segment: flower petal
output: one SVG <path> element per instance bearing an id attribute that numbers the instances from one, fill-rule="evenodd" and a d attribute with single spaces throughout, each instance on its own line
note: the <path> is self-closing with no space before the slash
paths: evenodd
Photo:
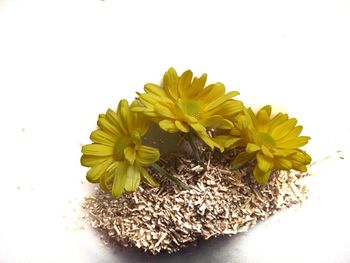
<path id="1" fill-rule="evenodd" d="M 122 162 L 116 169 L 115 171 L 115 175 L 112 188 L 112 195 L 118 198 L 124 192 L 125 184 L 127 176 L 127 171 L 129 164 L 125 163 L 127 162 Z"/>
<path id="2" fill-rule="evenodd" d="M 100 114 L 98 119 L 97 124 L 103 131 L 113 134 L 115 136 L 121 136 L 122 132 L 119 128 L 120 127 L 115 125 L 109 120 L 108 120 L 105 114 Z"/>
<path id="3" fill-rule="evenodd" d="M 149 174 L 146 169 L 145 169 L 142 167 L 140 167 L 141 175 L 143 180 L 150 184 L 151 186 L 158 187 L 159 185 L 159 183 L 151 176 Z"/>
<path id="4" fill-rule="evenodd" d="M 99 164 L 103 162 L 109 158 L 111 157 L 105 156 L 95 156 L 87 155 L 83 154 L 80 160 L 80 161 L 82 165 L 88 167 L 92 167 Z"/>
<path id="5" fill-rule="evenodd" d="M 84 145 L 82 148 L 82 152 L 84 155 L 101 156 L 111 156 L 113 153 L 113 147 L 100 144 L 96 144 L 94 143 L 92 144 Z"/>
<path id="6" fill-rule="evenodd" d="M 117 117 L 122 121 L 118 123 L 125 128 L 127 134 L 131 133 L 134 129 L 133 124 L 133 114 L 131 114 L 128 103 L 128 101 L 124 99 L 122 99 L 119 103 L 117 111 Z"/>
<path id="7" fill-rule="evenodd" d="M 202 124 L 198 123 L 190 123 L 190 126 L 198 133 L 205 133 L 207 137 L 206 130 L 206 129 Z"/>
<path id="8" fill-rule="evenodd" d="M 200 125 L 201 124 L 205 127 L 216 127 L 221 126 L 225 128 L 230 129 L 232 128 L 232 123 L 228 120 L 224 119 L 222 116 L 218 115 L 213 115 L 206 118 L 202 118 L 200 121 Z M 222 127 L 221 129 L 223 129 Z"/>
<path id="9" fill-rule="evenodd" d="M 131 165 L 134 164 L 136 157 L 136 151 L 134 147 L 128 147 L 124 149 L 124 151 L 125 159 L 128 160 Z"/>
<path id="10" fill-rule="evenodd" d="M 307 136 L 300 136 L 300 137 L 289 140 L 279 144 L 278 145 L 279 148 L 290 148 L 288 149 L 298 148 L 303 146 L 309 142 L 307 141 L 311 139 L 311 138 Z"/>
<path id="11" fill-rule="evenodd" d="M 96 130 L 91 133 L 90 138 L 94 143 L 97 143 L 109 146 L 114 147 L 114 144 L 117 138 L 117 136 L 111 134 L 103 131 L 104 130 Z"/>
<path id="12" fill-rule="evenodd" d="M 267 171 L 261 171 L 258 167 L 257 165 L 256 165 L 253 171 L 253 174 L 255 179 L 258 184 L 263 185 L 267 182 L 270 176 L 271 172 L 271 170 Z"/>
<path id="13" fill-rule="evenodd" d="M 254 152 L 250 153 L 246 152 L 241 152 L 243 153 L 238 154 L 233 161 L 231 165 L 232 170 L 233 169 L 237 169 L 241 167 L 248 162 L 254 159 L 256 155 L 256 153 Z"/>
<path id="14" fill-rule="evenodd" d="M 274 156 L 270 150 L 264 145 L 261 146 L 262 153 L 266 156 L 270 158 L 274 158 Z"/>
<path id="15" fill-rule="evenodd" d="M 284 122 L 280 124 L 273 129 L 271 131 L 270 135 L 276 140 L 278 140 L 288 135 L 293 129 L 296 126 L 297 120 L 294 118 L 287 120 Z"/>
<path id="16" fill-rule="evenodd" d="M 116 175 L 116 170 L 118 167 L 122 162 L 116 161 L 118 162 L 113 162 L 107 169 L 105 173 L 102 174 L 99 181 L 99 186 L 105 191 L 111 191 L 114 179 L 114 178 Z"/>
<path id="17" fill-rule="evenodd" d="M 235 145 L 238 144 L 242 139 L 239 137 L 235 137 L 228 135 L 217 135 L 219 136 L 215 136 L 215 138 L 213 138 L 214 141 L 220 145 L 225 148 L 233 148 L 240 145 Z"/>
<path id="18" fill-rule="evenodd" d="M 166 119 L 159 122 L 160 129 L 161 128 L 167 132 L 171 133 L 175 133 L 179 131 L 179 130 L 176 126 L 174 121 L 172 120 Z"/>
<path id="19" fill-rule="evenodd" d="M 86 178 L 89 182 L 94 183 L 98 182 L 103 173 L 105 173 L 107 169 L 111 164 L 114 161 L 112 160 L 114 159 L 111 158 L 107 159 L 103 162 L 91 168 L 87 173 Z"/>
<path id="20" fill-rule="evenodd" d="M 119 135 L 117 136 L 121 136 L 121 134 L 127 134 L 128 132 L 127 127 L 125 123 L 123 123 L 123 121 L 117 113 L 110 109 L 108 109 L 105 116 L 106 116 L 107 120 L 113 124 L 113 126 L 117 128 L 117 131 L 119 131 Z"/>
<path id="21" fill-rule="evenodd" d="M 190 97 L 195 98 L 204 88 L 207 78 L 207 74 L 203 74 L 200 78 L 195 77 L 190 88 L 187 93 L 187 97 L 190 98 Z"/>
<path id="22" fill-rule="evenodd" d="M 257 120 L 260 133 L 261 132 L 268 132 L 270 122 L 270 118 L 269 111 L 271 114 L 271 106 L 268 105 L 258 111 L 257 116 Z M 267 106 L 267 110 L 266 108 Z"/>
<path id="23" fill-rule="evenodd" d="M 289 160 L 285 158 L 275 158 L 274 161 L 274 165 L 276 169 L 283 170 L 288 170 L 292 169 L 292 162 Z"/>
<path id="24" fill-rule="evenodd" d="M 246 151 L 247 153 L 251 153 L 256 152 L 261 150 L 261 148 L 257 145 L 253 143 L 248 143 L 246 147 Z"/>
<path id="25" fill-rule="evenodd" d="M 127 169 L 127 175 L 125 183 L 125 190 L 129 192 L 131 192 L 135 191 L 138 186 L 139 186 L 141 177 L 140 176 L 140 169 L 135 165 L 129 165 Z"/>
<path id="26" fill-rule="evenodd" d="M 179 97 L 184 98 L 190 89 L 191 84 L 193 76 L 193 74 L 191 70 L 188 70 L 184 72 L 179 79 L 178 88 L 178 93 Z"/>
<path id="27" fill-rule="evenodd" d="M 203 140 L 213 151 L 214 147 L 218 148 L 222 153 L 224 151 L 224 147 L 218 143 L 205 132 L 196 132 L 196 133 L 201 140 Z"/>
<path id="28" fill-rule="evenodd" d="M 164 75 L 163 79 L 164 83 L 164 90 L 175 100 L 179 98 L 178 93 L 178 81 L 179 77 L 178 77 L 177 73 L 174 68 L 170 68 Z"/>
<path id="29" fill-rule="evenodd" d="M 150 165 L 154 163 L 159 160 L 160 155 L 159 150 L 155 148 L 142 145 L 137 150 L 137 155 L 136 159 L 138 163 L 142 166 L 146 166 Z"/>
<path id="30" fill-rule="evenodd" d="M 217 99 L 225 95 L 225 85 L 219 82 L 214 84 L 209 85 L 200 92 L 200 94 L 198 94 L 196 98 L 201 100 L 210 99 L 210 101 L 216 100 Z"/>
<path id="31" fill-rule="evenodd" d="M 167 97 L 166 96 L 166 94 L 163 88 L 162 88 L 158 85 L 150 83 L 146 83 L 148 84 L 145 84 L 144 89 L 146 92 L 146 93 L 163 98 Z"/>
<path id="32" fill-rule="evenodd" d="M 177 120 L 175 120 L 175 125 L 181 132 L 188 133 L 190 131 L 190 127 L 185 123 Z"/>
<path id="33" fill-rule="evenodd" d="M 170 118 L 175 118 L 175 116 L 173 112 L 171 112 L 171 110 L 167 107 L 158 103 L 154 105 L 154 108 L 157 113 L 163 117 Z"/>
<path id="34" fill-rule="evenodd" d="M 239 92 L 235 91 L 230 91 L 232 92 L 228 92 L 228 93 L 217 98 L 210 97 L 215 100 L 212 100 L 211 102 L 204 106 L 204 111 L 208 111 L 212 109 L 217 107 L 226 101 L 230 99 L 235 96 L 239 95 Z"/>
<path id="35" fill-rule="evenodd" d="M 272 170 L 274 166 L 273 159 L 267 157 L 261 152 L 260 152 L 256 154 L 257 160 L 257 164 L 259 168 L 259 170 L 264 171 L 262 172 L 267 172 Z"/>

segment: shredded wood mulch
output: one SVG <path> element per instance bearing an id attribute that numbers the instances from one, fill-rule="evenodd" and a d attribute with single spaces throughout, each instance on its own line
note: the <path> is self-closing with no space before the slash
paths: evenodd
<path id="1" fill-rule="evenodd" d="M 90 196 L 86 198 L 83 207 L 87 213 L 87 219 L 93 228 L 97 229 L 107 236 L 110 243 L 117 242 L 124 246 L 133 246 L 155 254 L 164 251 L 171 253 L 180 249 L 201 238 L 207 239 L 214 236 L 244 232 L 261 220 L 265 220 L 274 213 L 295 204 L 299 204 L 307 198 L 307 187 L 299 180 L 307 175 L 293 171 L 277 171 L 273 173 L 268 183 L 262 187 L 256 184 L 252 176 L 252 165 L 234 171 L 230 171 L 230 162 L 236 154 L 234 149 L 223 154 L 207 152 L 202 153 L 206 160 L 203 167 L 195 165 L 191 159 L 182 154 L 169 154 L 161 160 L 161 166 L 190 186 L 191 191 L 183 191 L 154 171 L 149 171 L 161 182 L 161 187 L 155 189 L 143 183 L 133 194 L 124 194 L 120 199 L 115 199 L 111 195 L 98 189 Z"/>

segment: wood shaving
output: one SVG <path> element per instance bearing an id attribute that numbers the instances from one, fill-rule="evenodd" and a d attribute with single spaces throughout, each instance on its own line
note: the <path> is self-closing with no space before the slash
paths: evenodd
<path id="1" fill-rule="evenodd" d="M 169 181 L 150 169 L 150 173 L 160 182 L 161 186 L 155 189 L 143 183 L 134 193 L 124 195 L 118 199 L 113 198 L 110 194 L 97 189 L 92 195 L 86 198 L 83 207 L 87 213 L 86 217 L 91 226 L 102 232 L 108 239 L 107 243 L 117 242 L 124 246 L 133 246 L 155 254 L 164 251 L 171 253 L 180 249 L 201 238 L 207 239 L 214 236 L 235 234 L 246 231 L 258 222 L 266 219 L 273 214 L 294 204 L 299 204 L 307 198 L 307 187 L 301 184 L 301 179 L 307 175 L 293 171 L 277 171 L 272 174 L 268 183 L 262 187 L 256 184 L 252 176 L 252 165 L 234 171 L 230 171 L 230 162 L 238 152 L 233 150 L 222 154 L 216 152 L 212 153 L 208 151 L 202 154 L 207 158 L 203 166 L 194 165 L 192 160 L 181 154 L 169 154 L 161 159 L 161 166 L 190 186 L 191 190 L 183 191 Z"/>

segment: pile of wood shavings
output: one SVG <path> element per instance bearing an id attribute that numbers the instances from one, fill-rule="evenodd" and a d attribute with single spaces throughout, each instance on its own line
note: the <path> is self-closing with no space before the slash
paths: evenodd
<path id="1" fill-rule="evenodd" d="M 115 199 L 109 194 L 97 189 L 93 195 L 86 198 L 83 207 L 87 212 L 87 218 L 92 227 L 97 229 L 109 237 L 110 242 L 117 242 L 124 246 L 134 246 L 157 255 L 162 250 L 171 253 L 180 249 L 201 238 L 207 239 L 211 237 L 226 234 L 233 234 L 246 231 L 260 220 L 264 220 L 276 212 L 291 205 L 300 203 L 306 198 L 307 192 L 306 186 L 301 185 L 300 179 L 306 175 L 293 171 L 289 172 L 281 171 L 273 173 L 270 180 L 265 186 L 261 187 L 254 183 L 251 174 L 252 166 L 234 171 L 229 170 L 230 162 L 236 154 L 233 150 L 223 154 L 205 152 L 206 160 L 204 167 L 194 165 L 192 160 L 180 154 L 172 154 L 162 159 L 162 166 L 190 186 L 191 191 L 182 191 L 175 185 L 153 172 L 153 176 L 162 184 L 160 188 L 152 188 L 144 184 L 135 192 L 131 194 L 124 194 L 120 199 Z"/>

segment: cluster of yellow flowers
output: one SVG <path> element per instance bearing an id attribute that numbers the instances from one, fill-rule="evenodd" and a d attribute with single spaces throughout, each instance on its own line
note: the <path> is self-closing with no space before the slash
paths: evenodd
<path id="1" fill-rule="evenodd" d="M 94 143 L 82 146 L 81 164 L 90 168 L 87 174 L 87 180 L 93 183 L 99 183 L 102 189 L 111 191 L 114 196 L 119 197 L 124 191 L 131 192 L 137 188 L 142 180 L 154 186 L 158 186 L 157 182 L 150 176 L 145 167 L 152 165 L 157 170 L 161 169 L 156 163 L 160 156 L 158 149 L 141 144 L 142 138 L 148 130 L 150 121 L 158 124 L 160 128 L 170 133 L 182 132 L 189 135 L 195 134 L 213 150 L 217 148 L 222 152 L 226 149 L 241 147 L 245 149 L 232 162 L 232 168 L 236 169 L 251 161 L 255 163 L 253 172 L 255 180 L 260 184 L 266 183 L 273 169 L 288 170 L 293 169 L 305 172 L 311 159 L 307 153 L 299 148 L 305 145 L 310 138 L 305 136 L 299 136 L 302 130 L 302 126 L 297 126 L 296 118 L 289 118 L 287 114 L 279 113 L 273 116 L 271 106 L 267 105 L 261 109 L 255 114 L 251 108 L 246 108 L 241 101 L 232 98 L 240 94 L 235 91 L 226 93 L 225 86 L 220 82 L 206 86 L 206 73 L 197 79 L 189 69 L 179 77 L 175 69 L 171 68 L 164 74 L 162 86 L 149 83 L 144 86 L 145 93 L 137 93 L 138 97 L 130 106 L 126 100 L 121 100 L 116 111 L 109 109 L 106 113 L 100 115 L 97 122 L 99 129 L 91 133 L 90 139 Z M 214 128 L 218 136 L 212 136 L 207 131 Z"/>

